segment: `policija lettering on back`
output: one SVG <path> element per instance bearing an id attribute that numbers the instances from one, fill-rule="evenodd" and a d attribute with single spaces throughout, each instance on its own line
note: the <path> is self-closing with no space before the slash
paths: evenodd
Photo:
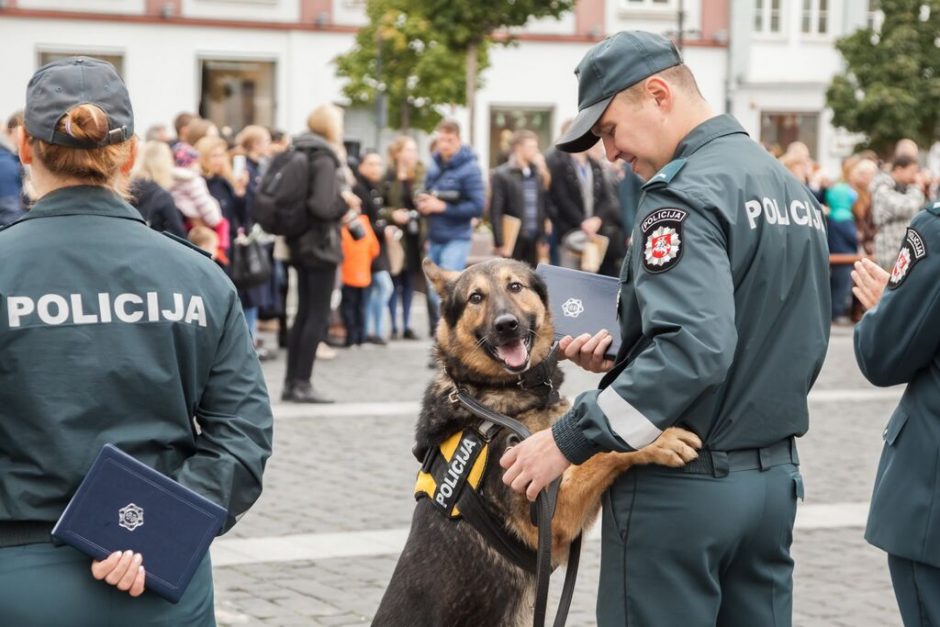
<path id="1" fill-rule="evenodd" d="M 67 323 L 75 325 L 93 324 L 157 322 L 162 321 L 196 324 L 201 327 L 207 327 L 206 309 L 202 297 L 197 295 L 186 297 L 180 293 L 173 293 L 169 303 L 156 292 L 148 292 L 143 296 L 131 293 L 123 293 L 113 296 L 109 293 L 97 293 L 97 308 L 84 301 L 82 294 L 74 293 L 67 296 L 56 294 L 44 294 L 37 299 L 27 296 L 10 296 L 6 297 L 9 329 L 42 325 L 55 326 Z"/>

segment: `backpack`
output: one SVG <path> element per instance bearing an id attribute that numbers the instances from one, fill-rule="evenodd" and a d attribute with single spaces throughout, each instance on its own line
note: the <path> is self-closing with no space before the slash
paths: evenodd
<path id="1" fill-rule="evenodd" d="M 267 233 L 293 238 L 298 237 L 308 230 L 309 224 L 307 201 L 310 195 L 310 182 L 313 178 L 312 171 L 313 161 L 318 154 L 328 154 L 336 161 L 331 152 L 322 148 L 292 148 L 276 156 L 269 165 L 255 193 L 253 212 L 253 218 Z"/>

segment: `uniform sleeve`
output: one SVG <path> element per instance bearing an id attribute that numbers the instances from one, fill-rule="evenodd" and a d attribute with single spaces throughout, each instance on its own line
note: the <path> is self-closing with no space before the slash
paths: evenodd
<path id="1" fill-rule="evenodd" d="M 698 397 L 723 381 L 732 362 L 737 342 L 733 283 L 724 235 L 720 227 L 702 212 L 689 210 L 678 229 L 679 245 L 674 262 L 665 269 L 660 266 L 651 271 L 644 260 L 645 245 L 654 232 L 637 231 L 641 248 L 631 259 L 645 345 L 621 373 L 602 391 L 589 391 L 577 397 L 572 408 L 553 428 L 556 441 L 567 458 L 574 463 L 582 463 L 595 453 L 609 451 L 629 452 L 648 445 L 677 420 Z"/>
<path id="2" fill-rule="evenodd" d="M 940 273 L 940 225 L 940 221 L 931 214 L 924 213 L 915 218 L 910 227 L 924 239 L 927 253 L 907 269 L 900 283 L 895 287 L 886 288 L 879 303 L 867 312 L 855 329 L 854 338 L 856 360 L 864 376 L 874 385 L 888 386 L 911 382 L 918 371 L 928 366 L 940 347 L 940 324 L 936 323 L 940 311 L 940 292 L 937 288 L 936 278 Z M 908 248 L 908 259 L 913 252 Z"/>
<path id="3" fill-rule="evenodd" d="M 201 430 L 196 439 L 197 453 L 186 460 L 177 477 L 180 482 L 226 508 L 229 514 L 222 533 L 228 531 L 259 497 L 262 487 L 262 475 L 266 460 L 271 455 L 273 420 L 269 397 L 259 363 L 238 300 L 233 290 L 224 328 L 206 386 L 196 412 L 196 418 Z"/>

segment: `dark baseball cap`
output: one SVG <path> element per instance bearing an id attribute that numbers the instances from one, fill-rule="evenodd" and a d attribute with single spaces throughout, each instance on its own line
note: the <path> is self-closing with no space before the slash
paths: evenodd
<path id="1" fill-rule="evenodd" d="M 568 130 L 555 144 L 564 152 L 581 152 L 590 148 L 597 142 L 597 138 L 591 131 L 616 94 L 652 75 L 682 63 L 681 56 L 673 43 L 663 36 L 643 31 L 623 31 L 607 38 L 590 49 L 575 70 L 579 83 L 579 112 Z"/>
<path id="2" fill-rule="evenodd" d="M 47 143 L 78 148 L 93 148 L 120 143 L 130 138 L 134 131 L 133 110 L 125 84 L 112 65 L 102 60 L 84 57 L 70 57 L 47 64 L 36 71 L 29 83 L 27 89 L 24 122 L 28 134 Z M 110 131 L 101 142 L 81 141 L 66 133 L 57 132 L 56 128 L 61 118 L 78 105 L 91 104 L 100 108 L 107 116 Z"/>

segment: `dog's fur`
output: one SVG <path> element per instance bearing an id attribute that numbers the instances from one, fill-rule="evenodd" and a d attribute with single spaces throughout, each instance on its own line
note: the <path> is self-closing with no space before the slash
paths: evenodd
<path id="1" fill-rule="evenodd" d="M 526 264 L 507 260 L 492 260 L 474 266 L 461 273 L 444 271 L 426 260 L 425 273 L 441 297 L 442 316 L 436 334 L 439 371 L 426 390 L 416 432 L 416 452 L 437 447 L 450 436 L 480 421 L 447 398 L 456 382 L 485 406 L 521 421 L 533 432 L 549 427 L 570 408 L 567 399 L 545 406 L 546 397 L 515 385 L 519 371 L 536 366 L 548 356 L 555 338 L 544 283 Z M 516 566 L 490 547 L 477 531 L 464 522 L 454 523 L 424 500 L 416 506 L 411 531 L 372 625 L 383 627 L 517 626 L 531 624 L 536 577 Z M 601 453 L 580 466 L 572 466 L 564 473 L 553 523 L 553 563 L 565 563 L 571 541 L 591 524 L 599 511 L 600 497 L 618 475 L 636 464 L 683 465 L 679 451 L 686 452 L 694 437 L 680 429 L 668 429 L 655 444 L 635 453 Z M 485 501 L 504 521 L 509 530 L 533 549 L 537 546 L 537 529 L 530 521 L 528 500 L 503 484 L 498 461 L 506 449 L 508 435 L 504 430 L 490 445 L 490 462 L 480 490 Z M 500 358 L 496 346 L 522 340 L 528 344 L 528 362 L 524 368 L 512 368 Z M 517 329 L 496 331 L 496 319 L 508 315 L 519 321 Z M 556 390 L 561 386 L 562 374 L 556 367 L 551 378 Z"/>

